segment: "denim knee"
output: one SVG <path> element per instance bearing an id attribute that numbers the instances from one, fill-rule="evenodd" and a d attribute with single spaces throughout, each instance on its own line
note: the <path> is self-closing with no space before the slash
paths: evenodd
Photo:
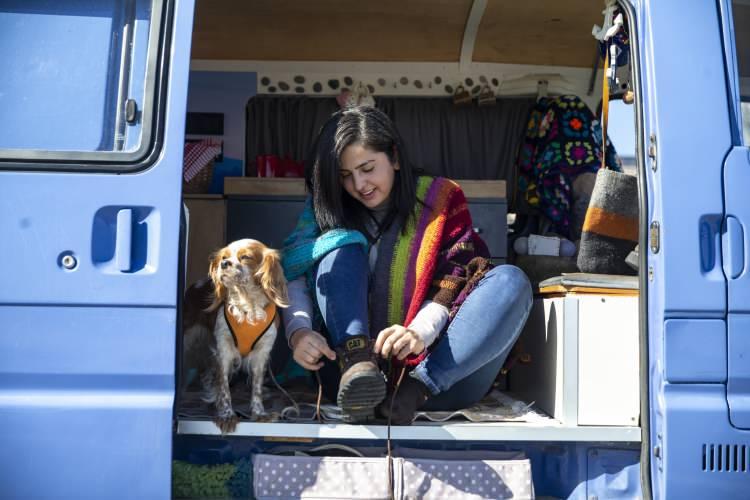
<path id="1" fill-rule="evenodd" d="M 361 268 L 366 271 L 368 264 L 368 258 L 363 246 L 359 244 L 349 244 L 332 250 L 320 259 L 316 265 L 315 272 L 316 277 L 320 273 L 325 272 L 329 272 L 335 269 L 345 268 L 345 266 L 351 266 L 352 271 Z"/>
<path id="2" fill-rule="evenodd" d="M 366 252 L 361 245 L 352 244 L 340 247 L 330 252 L 320 260 L 315 271 L 315 299 L 333 346 L 339 345 L 347 335 L 369 334 L 368 303 L 369 272 Z"/>
<path id="3" fill-rule="evenodd" d="M 527 276 L 521 269 L 516 266 L 507 264 L 494 267 L 488 272 L 478 286 L 489 286 L 495 289 L 504 297 L 509 298 L 513 301 L 512 307 L 525 311 L 529 310 L 532 304 L 533 296 L 531 284 Z"/>

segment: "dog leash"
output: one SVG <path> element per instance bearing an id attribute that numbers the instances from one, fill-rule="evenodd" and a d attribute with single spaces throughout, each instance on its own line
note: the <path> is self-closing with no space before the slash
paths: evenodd
<path id="1" fill-rule="evenodd" d="M 301 414 L 298 403 L 291 396 L 277 381 L 269 362 L 268 368 L 268 372 L 272 381 L 273 381 L 275 385 L 286 397 L 292 403 L 292 407 L 296 413 L 298 418 Z M 318 384 L 318 390 L 317 399 L 315 407 L 315 413 L 313 418 L 322 424 L 323 420 L 321 408 L 322 394 L 322 382 L 318 371 L 314 371 Z M 286 407 L 282 412 L 282 418 L 285 414 L 285 411 L 290 407 Z"/>
<path id="2" fill-rule="evenodd" d="M 394 401 L 404 376 L 406 369 L 405 364 L 401 369 L 399 376 L 396 382 L 389 406 L 389 411 L 387 421 L 387 458 L 389 493 L 389 500 L 394 500 L 393 469 L 393 462 L 391 440 L 391 421 L 393 410 Z"/>
<path id="3" fill-rule="evenodd" d="M 296 412 L 298 417 L 300 415 L 300 411 L 299 406 L 297 403 L 285 389 L 283 389 L 276 379 L 276 378 L 271 368 L 271 364 L 269 362 L 267 368 L 271 379 L 279 390 L 291 401 L 293 408 Z M 282 416 L 284 412 L 282 409 Z"/>
<path id="4" fill-rule="evenodd" d="M 609 87 L 610 77 L 609 79 L 610 66 L 609 62 L 610 58 L 610 47 L 614 46 L 607 43 L 605 52 L 602 91 L 602 112 L 601 121 L 602 143 L 601 147 L 602 155 L 601 168 L 606 169 L 608 168 L 606 162 L 607 140 L 607 135 L 609 108 L 609 97 L 610 91 Z"/>
<path id="5" fill-rule="evenodd" d="M 318 385 L 318 391 L 316 404 L 315 417 L 318 421 L 321 425 L 323 422 L 321 411 L 322 387 L 322 383 L 319 372 L 317 370 L 314 372 L 316 377 Z"/>

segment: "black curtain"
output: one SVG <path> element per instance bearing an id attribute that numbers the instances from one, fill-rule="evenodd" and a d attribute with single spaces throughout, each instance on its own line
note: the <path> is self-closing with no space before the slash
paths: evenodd
<path id="1" fill-rule="evenodd" d="M 256 174 L 256 156 L 273 154 L 282 157 L 287 156 L 299 161 L 306 158 L 317 134 L 324 123 L 339 108 L 335 98 L 321 98 L 302 96 L 257 96 L 249 99 L 246 111 L 246 155 L 247 175 L 252 176 Z"/>
<path id="2" fill-rule="evenodd" d="M 450 98 L 378 97 L 375 104 L 391 117 L 402 135 L 412 163 L 432 174 L 457 179 L 498 179 L 507 181 L 509 202 L 513 200 L 517 181 L 516 162 L 519 147 L 523 139 L 530 111 L 535 102 L 533 97 L 499 98 L 494 106 L 479 107 L 473 102 L 468 105 L 455 106 Z M 255 157 L 260 154 L 288 155 L 297 160 L 305 159 L 315 136 L 327 118 L 339 108 L 335 99 L 300 96 L 257 96 L 250 99 L 247 108 L 247 163 L 251 169 L 248 173 L 253 175 Z"/>

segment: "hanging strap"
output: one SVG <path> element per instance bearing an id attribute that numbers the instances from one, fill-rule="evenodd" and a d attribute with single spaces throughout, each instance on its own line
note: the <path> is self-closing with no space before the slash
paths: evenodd
<path id="1" fill-rule="evenodd" d="M 604 62 L 603 84 L 602 93 L 602 116 L 601 120 L 602 140 L 601 148 L 602 154 L 602 161 L 601 168 L 607 168 L 606 161 L 607 128 L 608 119 L 609 97 L 609 79 L 608 75 L 609 63 L 609 44 L 607 44 L 605 53 Z"/>

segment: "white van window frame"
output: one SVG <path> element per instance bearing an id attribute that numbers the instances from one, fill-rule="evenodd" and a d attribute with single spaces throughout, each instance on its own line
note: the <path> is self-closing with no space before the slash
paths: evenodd
<path id="1" fill-rule="evenodd" d="M 67 151 L 32 149 L 14 149 L 0 148 L 0 170 L 27 171 L 63 171 L 93 173 L 125 173 L 141 171 L 154 163 L 159 154 L 163 140 L 163 118 L 166 96 L 166 79 L 168 71 L 168 58 L 173 20 L 174 0 L 151 0 L 151 14 L 148 31 L 148 43 L 145 68 L 143 102 L 137 111 L 140 115 L 141 125 L 139 146 L 136 150 L 126 151 L 113 150 L 105 151 Z M 119 122 L 124 119 L 124 108 L 128 97 L 127 93 L 118 94 L 117 117 L 113 133 L 119 131 Z M 126 83 L 121 81 L 118 87 Z"/>

